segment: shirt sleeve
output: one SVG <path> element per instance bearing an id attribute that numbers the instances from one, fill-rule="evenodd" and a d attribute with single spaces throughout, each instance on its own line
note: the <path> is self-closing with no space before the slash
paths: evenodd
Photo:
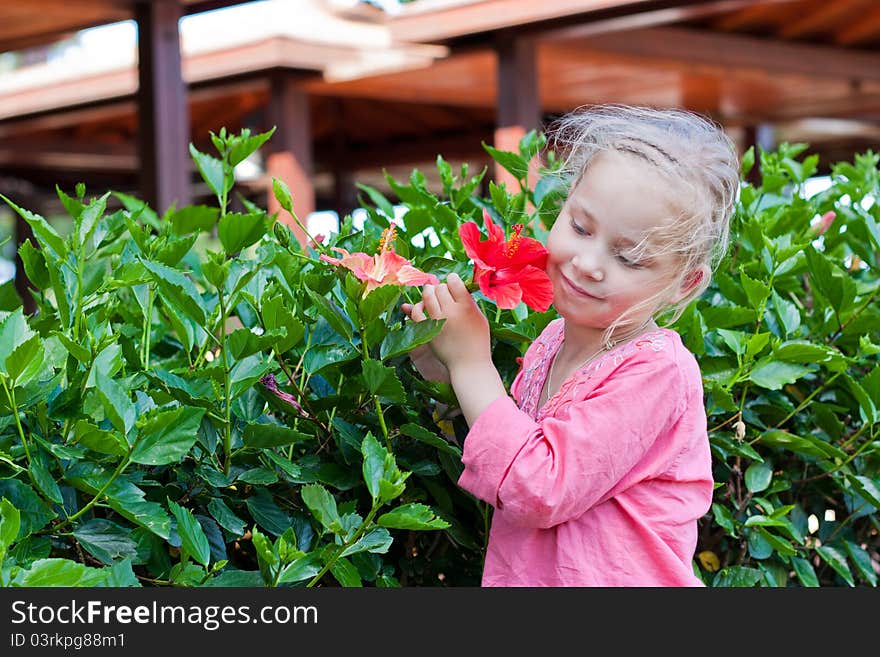
<path id="1" fill-rule="evenodd" d="M 559 410 L 556 416 L 536 421 L 519 409 L 510 397 L 500 397 L 480 414 L 465 439 L 462 460 L 465 466 L 458 485 L 504 512 L 509 521 L 528 526 L 547 528 L 580 516 L 603 498 L 633 471 L 681 413 L 685 403 L 684 378 L 675 360 L 656 354 L 637 356 L 621 365 L 597 387 Z"/>

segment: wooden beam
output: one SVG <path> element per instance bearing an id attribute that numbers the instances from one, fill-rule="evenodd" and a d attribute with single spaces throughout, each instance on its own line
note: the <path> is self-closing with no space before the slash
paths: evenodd
<path id="1" fill-rule="evenodd" d="M 489 157 L 481 144 L 491 142 L 493 135 L 492 128 L 488 126 L 482 129 L 478 128 L 468 132 L 434 136 L 429 138 L 411 138 L 388 141 L 378 145 L 361 146 L 353 144 L 346 144 L 344 165 L 354 172 L 361 170 L 436 161 L 438 155 L 442 155 L 445 159 L 457 159 L 468 160 L 475 165 L 488 161 Z M 316 164 L 332 168 L 338 165 L 330 155 L 332 147 L 319 149 L 324 157 Z"/>
<path id="2" fill-rule="evenodd" d="M 270 213 L 279 212 L 280 219 L 289 226 L 301 244 L 306 244 L 307 236 L 290 214 L 281 208 L 272 191 L 271 177 L 278 178 L 287 184 L 291 192 L 294 212 L 304 226 L 309 214 L 315 210 L 315 193 L 313 181 L 313 162 L 309 102 L 308 95 L 297 86 L 297 80 L 293 77 L 282 73 L 272 79 L 269 106 L 269 120 L 276 128 L 276 132 L 265 146 L 267 152 L 266 171 L 270 181 L 268 192 L 267 206 Z"/>
<path id="3" fill-rule="evenodd" d="M 534 40 L 508 33 L 499 33 L 496 40 L 497 68 L 496 126 L 493 146 L 504 151 L 518 152 L 518 142 L 528 131 L 541 127 L 541 107 L 537 71 L 536 47 Z M 519 190 L 518 183 L 510 173 L 496 163 L 493 177 L 497 184 L 505 183 L 511 192 Z M 530 177 L 537 178 L 537 157 L 530 165 Z"/>
<path id="4" fill-rule="evenodd" d="M 835 78 L 845 80 L 880 80 L 880 54 L 872 51 L 856 51 L 826 46 L 785 43 L 777 40 L 726 34 L 682 28 L 650 28 L 623 33 L 595 36 L 583 43 L 595 50 L 655 59 L 662 58 L 691 64 L 730 68 L 761 70 L 773 73 Z"/>
<path id="5" fill-rule="evenodd" d="M 875 8 L 873 11 L 862 17 L 836 34 L 834 38 L 835 43 L 843 45 L 849 45 L 876 40 L 880 31 L 880 8 Z"/>
<path id="6" fill-rule="evenodd" d="M 53 169 L 68 169 L 74 171 L 117 171 L 134 172 L 138 170 L 138 158 L 134 148 L 127 144 L 88 143 L 62 138 L 21 137 L 0 140 L 0 166 L 16 166 Z"/>
<path id="7" fill-rule="evenodd" d="M 637 11 L 645 5 L 651 4 L 653 0 L 555 0 L 551 2 L 536 2 L 532 0 L 485 0 L 480 2 L 450 4 L 439 8 L 435 5 L 414 3 L 406 7 L 388 22 L 393 40 L 414 42 L 430 42 L 492 31 L 536 22 L 569 17 L 573 15 L 625 5 L 632 6 L 632 11 Z"/>
<path id="8" fill-rule="evenodd" d="M 877 0 L 838 0 L 834 2 L 827 2 L 821 7 L 806 13 L 799 18 L 787 23 L 777 32 L 777 36 L 786 39 L 796 38 L 826 30 L 830 25 L 834 25 L 836 21 L 855 9 L 873 3 Z"/>
<path id="9" fill-rule="evenodd" d="M 135 10 L 138 28 L 139 84 L 138 99 L 139 137 L 142 171 L 141 196 L 160 214 L 175 202 L 178 207 L 188 204 L 191 198 L 191 188 L 188 144 L 190 140 L 188 107 L 185 84 L 182 75 L 179 30 L 178 25 L 183 12 L 179 0 L 154 0 L 136 3 Z"/>

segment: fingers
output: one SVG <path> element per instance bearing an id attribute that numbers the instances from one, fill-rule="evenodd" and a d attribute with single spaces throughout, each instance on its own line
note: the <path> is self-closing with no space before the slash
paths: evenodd
<path id="1" fill-rule="evenodd" d="M 457 302 L 465 301 L 470 297 L 470 293 L 467 288 L 464 282 L 459 275 L 453 272 L 448 275 L 446 279 L 446 285 L 453 299 Z"/>
<path id="2" fill-rule="evenodd" d="M 430 319 L 442 319 L 442 314 L 441 307 L 437 297 L 436 288 L 438 286 L 430 285 L 425 285 L 423 288 L 423 299 L 422 301 L 424 309 Z"/>
<path id="3" fill-rule="evenodd" d="M 455 301 L 451 293 L 448 285 L 442 283 L 436 287 L 436 297 L 440 304 L 441 308 L 451 308 Z"/>
<path id="4" fill-rule="evenodd" d="M 427 317 L 424 310 L 424 306 L 423 302 L 418 302 L 412 309 L 410 316 L 413 321 L 418 322 L 427 319 Z"/>

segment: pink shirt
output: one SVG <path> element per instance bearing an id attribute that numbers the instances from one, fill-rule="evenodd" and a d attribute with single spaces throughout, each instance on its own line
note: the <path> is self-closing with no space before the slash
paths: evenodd
<path id="1" fill-rule="evenodd" d="M 482 580 L 483 586 L 702 586 L 691 567 L 697 540 L 697 521 L 711 507 L 713 484 L 701 375 L 696 361 L 674 330 L 658 329 L 618 346 L 571 376 L 545 405 L 538 409 L 538 399 L 552 358 L 563 340 L 563 319 L 552 321 L 526 352 L 522 368 L 513 383 L 510 396 L 497 399 L 479 415 L 465 440 L 462 459 L 465 466 L 458 485 L 495 507 Z"/>

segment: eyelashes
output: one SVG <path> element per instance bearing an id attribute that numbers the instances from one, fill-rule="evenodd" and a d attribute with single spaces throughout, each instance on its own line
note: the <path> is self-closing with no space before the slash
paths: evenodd
<path id="1" fill-rule="evenodd" d="M 615 254 L 615 258 L 622 264 L 627 267 L 633 269 L 642 269 L 646 266 L 645 263 L 631 260 L 621 253 L 619 252 Z M 570 224 L 574 232 L 579 235 L 587 237 L 591 235 L 590 231 L 586 229 L 579 224 L 572 217 L 570 220 Z"/>

